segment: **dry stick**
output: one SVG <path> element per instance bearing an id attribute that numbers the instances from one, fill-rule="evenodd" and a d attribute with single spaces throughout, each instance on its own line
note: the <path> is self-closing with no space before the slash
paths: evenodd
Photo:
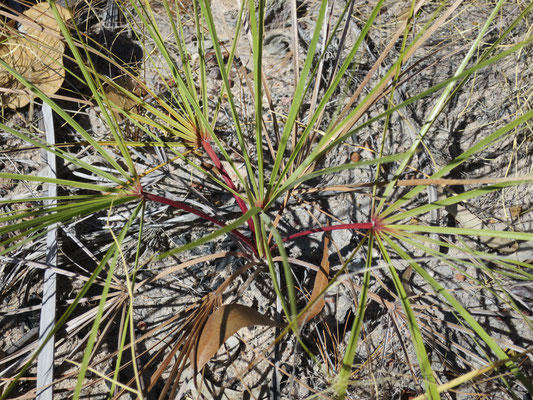
<path id="1" fill-rule="evenodd" d="M 93 102 L 87 100 L 79 99 L 73 97 L 55 94 L 51 94 L 47 96 L 51 99 L 68 101 L 74 103 L 78 103 L 91 106 L 95 106 Z M 0 88 L 0 93 L 19 94 L 26 95 L 32 93 L 27 89 L 18 89 L 4 88 Z"/>
<path id="2" fill-rule="evenodd" d="M 331 72 L 329 77 L 325 86 L 327 88 L 331 85 L 339 67 L 341 55 L 343 50 L 346 43 L 346 39 L 352 17 L 355 0 L 350 2 L 349 8 L 346 14 L 346 21 L 344 25 L 340 40 L 338 44 L 337 55 L 333 64 L 331 68 Z M 326 109 L 323 108 L 318 119 L 315 124 L 317 128 L 321 126 L 324 115 Z M 356 35 L 360 35 L 361 33 L 360 29 L 355 25 L 356 32 L 355 30 Z M 316 135 L 315 134 L 311 140 L 311 143 L 314 143 L 316 139 Z"/>
<path id="3" fill-rule="evenodd" d="M 262 67 L 261 72 L 261 80 L 264 93 L 267 100 L 268 107 L 272 120 L 273 129 L 275 134 L 278 141 L 280 140 L 280 132 L 275 110 L 272 100 L 272 95 L 264 69 Z M 246 77 L 247 85 L 253 98 L 254 97 L 253 90 L 254 86 L 249 82 L 248 75 L 243 67 L 244 74 Z M 254 47 L 252 34 L 249 29 L 246 35 L 252 51 Z M 270 140 L 268 136 L 265 122 L 263 116 L 262 121 L 264 132 L 264 136 L 268 143 Z M 248 18 L 246 13 L 244 18 Z M 236 1 L 240 5 L 240 1 Z M 260 196 L 264 195 L 261 192 Z"/>
<path id="4" fill-rule="evenodd" d="M 346 43 L 347 34 L 349 30 L 349 26 L 352 18 L 354 3 L 355 5 L 355 0 L 350 2 L 349 8 L 346 14 L 346 22 L 345 22 L 339 43 L 335 60 L 331 68 L 330 76 L 327 81 L 326 87 L 330 86 L 337 71 L 340 61 L 342 51 Z M 356 33 L 360 35 L 359 29 Z M 321 124 L 318 122 L 317 126 Z"/>
<path id="5" fill-rule="evenodd" d="M 78 279 L 83 281 L 87 281 L 89 279 L 81 274 L 51 266 L 45 263 L 38 262 L 15 257 L 4 256 L 0 256 L 0 260 L 7 262 L 15 263 L 19 263 L 22 265 L 26 265 L 31 268 L 44 270 L 51 269 L 55 272 L 61 275 L 74 279 Z M 110 286 L 115 289 L 119 289 L 119 286 L 114 285 Z M 2 314 L 3 316 L 10 315 L 11 312 L 7 312 Z M 104 283 L 101 280 L 100 283 Z M 23 308 L 21 309 L 18 310 L 23 310 Z M 96 282 L 98 283 L 98 279 Z"/>
<path id="6" fill-rule="evenodd" d="M 135 292 L 139 292 L 140 288 L 147 284 L 150 284 L 167 276 L 187 268 L 193 265 L 222 258 L 239 257 L 247 259 L 251 258 L 249 255 L 241 252 L 219 252 L 214 254 L 209 254 L 184 262 L 172 267 L 164 269 L 163 271 L 156 275 L 152 277 L 146 279 L 136 284 L 135 288 Z"/>
<path id="7" fill-rule="evenodd" d="M 277 373 L 278 368 L 280 368 L 280 362 L 281 358 L 280 349 L 280 344 L 275 342 L 274 349 L 274 365 L 275 367 L 273 371 L 273 395 L 280 392 L 280 377 Z M 286 194 L 281 207 L 275 218 L 274 225 L 277 229 L 278 224 L 281 219 L 283 211 L 287 205 L 291 195 L 292 190 L 288 190 Z M 276 322 L 280 322 L 281 317 L 282 313 L 282 308 L 280 299 L 276 296 L 276 311 L 275 315 L 276 319 Z M 267 241 L 267 245 L 270 245 L 273 237 L 273 233 L 271 230 Z M 281 332 L 279 327 L 275 327 L 275 336 L 278 337 Z M 278 282 L 280 281 L 279 270 L 278 268 L 277 275 Z"/>
<path id="8" fill-rule="evenodd" d="M 44 273 L 43 284 L 43 293 L 40 320 L 39 339 L 40 345 L 44 342 L 52 330 L 55 324 L 56 304 L 56 272 L 51 268 L 47 268 Z M 43 348 L 38 358 L 37 371 L 37 400 L 53 400 L 53 388 L 52 384 L 53 378 L 54 352 L 54 337 L 52 336 Z M 56 267 L 57 261 L 57 226 L 54 224 L 49 227 L 47 235 L 47 249 L 46 264 Z M 47 142 L 53 146 L 55 142 L 55 134 L 54 130 L 52 109 L 47 103 L 43 103 L 42 110 Z M 55 179 L 57 176 L 55 153 L 47 153 L 47 162 L 49 169 L 49 177 Z M 52 198 L 57 197 L 57 186 L 51 182 L 48 187 L 48 196 Z M 55 200 L 47 200 L 46 202 L 51 206 L 55 205 Z"/>
<path id="9" fill-rule="evenodd" d="M 396 186 L 403 186 L 407 187 L 425 185 L 455 186 L 460 185 L 470 185 L 495 184 L 513 182 L 524 180 L 525 181 L 533 180 L 533 175 L 529 175 L 514 177 L 492 178 L 458 179 L 433 178 L 425 179 L 413 179 L 397 180 L 395 183 Z M 349 192 L 362 188 L 369 188 L 374 186 L 381 187 L 387 186 L 392 181 L 380 181 L 376 182 L 365 182 L 353 184 L 339 185 L 314 188 L 298 189 L 293 192 L 296 194 L 308 194 L 318 192 L 332 191 Z"/>
<path id="10" fill-rule="evenodd" d="M 315 113 L 315 109 L 317 105 L 317 100 L 321 86 L 321 83 L 327 73 L 323 70 L 326 57 L 326 46 L 329 40 L 330 36 L 336 34 L 330 32 L 332 22 L 334 6 L 332 4 L 329 14 L 328 20 L 322 29 L 322 47 L 317 71 L 315 77 L 315 82 L 312 94 L 308 115 L 310 117 Z M 325 108 L 323 108 L 319 116 L 314 124 L 317 130 L 314 130 L 307 140 L 303 151 L 299 152 L 296 164 L 300 165 L 310 152 L 312 147 L 316 140 L 318 132 L 324 113 Z M 335 64 L 332 68 L 332 77 L 341 53 L 342 39 L 338 50 Z M 294 170 L 294 164 L 291 164 L 290 174 L 292 174 Z M 331 78 L 329 78 L 325 87 L 329 87 Z M 295 136 L 297 133 L 297 124 L 294 127 Z M 353 7 L 354 0 L 350 2 Z M 294 147 L 296 144 L 296 139 L 294 139 Z M 349 23 L 349 15 L 348 17 L 347 23 Z M 298 85 L 295 82 L 295 87 Z"/>

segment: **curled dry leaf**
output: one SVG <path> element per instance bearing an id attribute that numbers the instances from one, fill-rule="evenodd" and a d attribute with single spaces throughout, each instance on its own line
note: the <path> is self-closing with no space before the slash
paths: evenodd
<path id="1" fill-rule="evenodd" d="M 64 49 L 64 44 L 61 39 L 60 28 L 48 3 L 44 2 L 36 4 L 24 12 L 24 18 L 21 22 L 20 32 L 12 30 L 13 34 L 6 39 L 0 46 L 0 58 L 48 96 L 53 95 L 62 85 L 65 73 L 62 60 Z M 0 66 L 0 87 L 4 89 L 0 101 L 2 105 L 13 109 L 23 107 L 29 103 L 31 97 L 25 86 L 7 71 Z M 71 17 L 69 11 L 57 5 L 61 18 L 66 21 Z"/>
<path id="2" fill-rule="evenodd" d="M 219 308 L 210 315 L 203 328 L 195 349 L 192 350 L 189 356 L 192 364 L 197 370 L 201 370 L 210 359 L 216 354 L 218 350 L 227 339 L 242 328 L 257 325 L 269 326 L 283 328 L 285 324 L 276 322 L 262 314 L 251 308 L 243 305 L 235 304 L 229 304 Z M 327 235 L 324 240 L 324 247 L 321 267 L 317 272 L 312 293 L 309 302 L 315 302 L 298 320 L 298 324 L 300 325 L 312 319 L 320 313 L 324 306 L 325 302 L 323 298 L 316 300 L 327 286 L 330 266 L 328 258 L 329 254 L 328 248 L 329 242 L 329 238 Z"/>
<path id="3" fill-rule="evenodd" d="M 298 320 L 298 325 L 301 325 L 317 316 L 322 310 L 325 304 L 325 301 L 323 297 L 315 301 L 315 300 L 328 285 L 328 278 L 330 266 L 329 261 L 329 237 L 327 234 L 324 239 L 324 244 L 323 255 L 320 268 L 317 272 L 315 279 L 314 284 L 309 303 L 315 302 Z"/>
<path id="4" fill-rule="evenodd" d="M 276 327 L 282 327 L 283 324 L 277 323 L 264 315 L 249 307 L 238 304 L 229 304 L 221 307 L 211 314 L 205 324 L 197 344 L 196 349 L 192 350 L 190 356 L 191 364 L 195 366 L 196 370 L 201 370 L 210 359 L 216 354 L 218 350 L 227 339 L 242 328 L 256 325 L 260 325 Z"/>
<path id="5" fill-rule="evenodd" d="M 107 83 L 103 85 L 105 93 L 109 101 L 111 102 L 114 109 L 113 111 L 118 122 L 122 122 L 123 119 L 121 113 L 117 110 L 121 110 L 127 112 L 137 112 L 137 102 L 127 96 L 118 88 Z M 140 97 L 141 93 L 140 89 L 135 87 L 135 83 L 128 75 L 123 75 L 114 79 L 114 83 L 124 89 Z"/>

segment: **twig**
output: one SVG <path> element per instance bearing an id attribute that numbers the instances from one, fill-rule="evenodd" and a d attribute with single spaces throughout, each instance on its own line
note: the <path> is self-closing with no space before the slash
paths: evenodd
<path id="1" fill-rule="evenodd" d="M 53 388 L 52 384 L 53 378 L 54 352 L 54 336 L 48 337 L 53 328 L 55 323 L 56 301 L 56 272 L 51 268 L 47 268 L 44 273 L 42 304 L 40 319 L 39 338 L 40 344 L 46 341 L 46 343 L 38 357 L 37 374 L 37 393 L 36 398 L 39 400 L 53 400 Z M 57 264 L 57 228 L 56 224 L 52 224 L 49 229 L 47 236 L 47 247 L 46 264 L 54 266 Z M 55 142 L 55 138 L 52 109 L 47 103 L 43 103 L 42 107 L 44 126 L 46 134 L 46 139 L 49 145 L 53 146 Z M 49 169 L 49 177 L 55 179 L 57 175 L 55 154 L 49 152 L 47 155 L 47 162 Z M 57 196 L 57 189 L 56 184 L 50 183 L 48 187 L 48 196 L 52 198 Z M 49 206 L 55 204 L 55 200 L 47 200 Z"/>

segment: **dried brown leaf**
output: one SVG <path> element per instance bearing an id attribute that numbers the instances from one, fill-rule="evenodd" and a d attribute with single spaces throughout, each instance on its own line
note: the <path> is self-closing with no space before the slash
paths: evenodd
<path id="1" fill-rule="evenodd" d="M 61 39 L 60 30 L 48 3 L 44 2 L 35 5 L 23 13 L 25 17 L 21 22 L 20 31 L 25 33 L 11 36 L 0 46 L 0 57 L 14 69 L 47 95 L 53 95 L 62 85 L 65 73 L 62 60 L 64 49 L 64 44 Z M 0 87 L 4 88 L 4 97 L 2 101 L 4 105 L 10 108 L 20 108 L 28 104 L 30 100 L 30 95 L 23 84 L 21 83 L 6 70 L 0 67 Z M 70 19 L 70 13 L 64 8 L 57 6 L 64 21 Z"/>
<path id="2" fill-rule="evenodd" d="M 191 364 L 196 366 L 196 370 L 201 370 L 210 359 L 216 354 L 218 350 L 227 339 L 242 328 L 256 325 L 260 325 L 276 327 L 281 327 L 282 324 L 277 323 L 259 312 L 249 307 L 238 304 L 229 304 L 219 308 L 210 315 L 204 326 L 196 347 L 190 354 Z"/>
<path id="3" fill-rule="evenodd" d="M 104 89 L 108 100 L 112 102 L 114 106 L 121 110 L 128 112 L 132 111 L 137 112 L 136 108 L 137 102 L 127 96 L 120 90 L 114 86 L 106 84 Z M 134 82 L 129 76 L 124 75 L 119 77 L 115 79 L 114 83 L 123 88 L 133 93 L 138 96 L 140 95 L 139 91 L 135 89 Z M 122 122 L 122 115 L 118 111 L 114 109 L 113 111 L 118 122 Z"/>
<path id="4" fill-rule="evenodd" d="M 324 239 L 324 244 L 323 255 L 320 268 L 317 272 L 309 303 L 312 303 L 318 297 L 328 284 L 328 278 L 330 266 L 329 259 L 329 252 L 328 248 L 329 242 L 329 237 L 326 235 Z M 298 320 L 298 325 L 301 325 L 317 316 L 322 310 L 325 304 L 325 300 L 321 296 Z"/>

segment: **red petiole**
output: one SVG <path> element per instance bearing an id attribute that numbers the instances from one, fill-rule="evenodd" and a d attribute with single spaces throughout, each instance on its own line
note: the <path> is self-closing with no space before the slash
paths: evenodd
<path id="1" fill-rule="evenodd" d="M 230 189 L 236 192 L 237 191 L 236 187 L 226 171 L 211 145 L 207 139 L 202 138 L 201 141 L 202 146 L 215 166 L 220 172 L 223 179 Z M 246 204 L 242 198 L 234 194 L 235 199 L 241 210 L 244 215 L 248 210 Z M 252 219 L 249 219 L 248 222 L 249 227 L 253 235 L 255 233 L 255 229 L 254 224 Z"/>
<path id="2" fill-rule="evenodd" d="M 193 214 L 198 216 L 215 224 L 222 227 L 226 227 L 225 223 L 198 210 L 182 202 L 168 199 L 164 197 L 149 193 L 141 189 L 140 196 L 148 200 L 149 200 L 174 207 Z M 240 232 L 236 230 L 230 231 L 245 244 L 251 248 L 256 255 L 257 251 L 253 243 Z"/>
<path id="3" fill-rule="evenodd" d="M 282 240 L 285 242 L 315 233 L 324 232 L 347 229 L 380 231 L 386 229 L 380 217 L 372 217 L 371 222 L 344 224 L 335 225 L 305 230 L 291 235 Z M 227 226 L 225 223 L 213 217 L 182 202 L 168 199 L 167 198 L 146 192 L 140 186 L 135 190 L 135 194 L 143 198 L 180 209 L 198 216 L 219 226 L 223 227 Z M 219 171 L 225 182 L 232 190 L 236 189 L 234 184 L 222 165 L 218 157 L 209 143 L 206 139 L 202 139 L 201 142 L 204 149 Z M 245 244 L 257 255 L 257 247 L 237 229 L 230 231 Z M 242 212 L 245 213 L 248 211 L 246 204 L 240 197 L 235 195 L 236 200 Z M 252 219 L 249 219 L 248 224 L 253 235 L 254 232 L 254 224 Z M 278 245 L 272 245 L 271 250 L 275 249 Z"/>

